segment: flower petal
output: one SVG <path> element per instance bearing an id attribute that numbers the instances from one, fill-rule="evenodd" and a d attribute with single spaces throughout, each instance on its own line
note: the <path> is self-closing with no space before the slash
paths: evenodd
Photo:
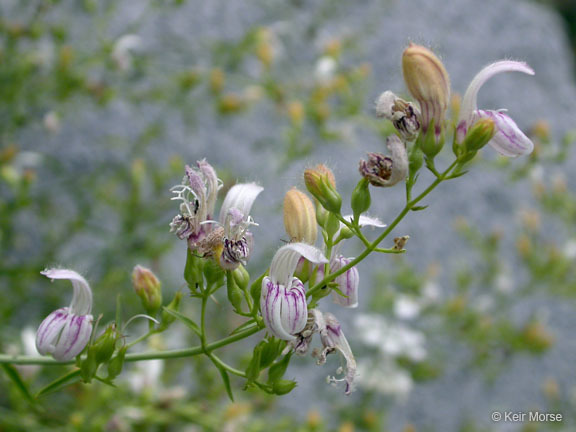
<path id="1" fill-rule="evenodd" d="M 291 284 L 292 278 L 301 256 L 313 263 L 317 264 L 328 263 L 328 261 L 321 250 L 315 247 L 305 243 L 290 243 L 278 249 L 272 260 L 270 268 L 270 277 L 274 282 L 278 282 L 288 287 Z"/>
<path id="2" fill-rule="evenodd" d="M 533 69 L 523 62 L 502 60 L 489 65 L 482 69 L 473 79 L 467 89 L 461 104 L 458 125 L 464 120 L 469 127 L 473 122 L 474 111 L 477 109 L 477 96 L 478 92 L 485 82 L 497 74 L 505 72 L 521 72 L 530 75 L 534 75 Z"/>
<path id="3" fill-rule="evenodd" d="M 92 332 L 92 325 L 93 319 L 92 315 L 84 315 L 80 316 L 70 315 L 69 316 L 56 344 L 56 348 L 52 354 L 56 360 L 63 361 L 67 361 L 72 359 L 82 352 L 89 340 Z"/>
<path id="4" fill-rule="evenodd" d="M 73 270 L 65 269 L 46 269 L 40 273 L 53 280 L 56 279 L 66 279 L 70 280 L 73 286 L 74 290 L 72 301 L 70 307 L 70 313 L 77 315 L 85 315 L 90 313 L 92 305 L 92 293 L 88 282 L 79 274 Z"/>
<path id="5" fill-rule="evenodd" d="M 488 142 L 494 149 L 504 156 L 513 157 L 529 154 L 533 151 L 534 145 L 532 141 L 525 135 L 511 118 L 503 112 L 478 110 L 474 113 L 481 118 L 489 118 L 493 120 L 497 130 L 496 135 Z"/>
<path id="6" fill-rule="evenodd" d="M 250 213 L 250 211 L 253 204 L 258 195 L 263 191 L 264 188 L 254 183 L 241 183 L 233 186 L 228 192 L 225 198 L 220 211 L 220 222 L 223 226 L 230 209 L 235 208 L 241 212 L 245 219 Z"/>
<path id="7" fill-rule="evenodd" d="M 50 354 L 54 352 L 60 334 L 62 329 L 66 323 L 69 316 L 69 308 L 65 307 L 54 311 L 43 320 L 38 329 L 36 335 L 36 350 L 42 355 Z"/>

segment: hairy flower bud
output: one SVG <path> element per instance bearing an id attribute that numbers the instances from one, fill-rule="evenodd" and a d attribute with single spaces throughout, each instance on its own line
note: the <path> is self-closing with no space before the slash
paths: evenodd
<path id="1" fill-rule="evenodd" d="M 387 138 L 387 146 L 390 151 L 391 155 L 387 156 L 380 153 L 368 153 L 369 159 L 360 161 L 359 168 L 360 174 L 370 182 L 373 186 L 382 187 L 390 187 L 405 179 L 408 172 L 408 158 L 405 145 L 397 136 L 394 135 Z"/>
<path id="2" fill-rule="evenodd" d="M 423 131 L 426 132 L 431 121 L 434 120 L 435 132 L 436 136 L 440 135 L 444 118 L 450 98 L 450 81 L 449 76 L 443 64 L 433 52 L 426 48 L 419 45 L 411 44 L 403 53 L 402 64 L 404 78 L 407 88 L 412 95 L 420 104 Z"/>
<path id="3" fill-rule="evenodd" d="M 162 304 L 162 296 L 161 283 L 155 275 L 150 269 L 138 265 L 134 267 L 132 274 L 132 280 L 134 289 L 136 293 L 140 298 L 144 307 L 148 313 L 155 314 L 160 308 Z"/>
<path id="4" fill-rule="evenodd" d="M 320 203 L 328 211 L 336 213 L 340 213 L 342 201 L 341 197 L 335 187 L 335 179 L 331 170 L 324 165 L 318 165 L 314 168 L 306 169 L 304 173 L 304 178 L 305 184 L 308 190 Z"/>
<path id="5" fill-rule="evenodd" d="M 313 204 L 306 194 L 295 188 L 293 188 L 286 193 L 284 200 L 284 223 L 286 231 L 291 241 L 300 242 L 304 242 L 310 244 L 315 244 L 317 236 L 316 212 Z"/>

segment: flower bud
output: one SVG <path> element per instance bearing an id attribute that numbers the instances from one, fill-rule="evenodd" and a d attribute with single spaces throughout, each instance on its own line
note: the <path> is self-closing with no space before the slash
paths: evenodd
<path id="1" fill-rule="evenodd" d="M 138 265 L 134 267 L 132 274 L 132 280 L 134 289 L 136 293 L 141 299 L 143 305 L 147 312 L 152 315 L 156 313 L 160 308 L 162 304 L 162 298 L 161 283 L 151 270 Z"/>
<path id="2" fill-rule="evenodd" d="M 381 187 L 390 187 L 405 179 L 408 172 L 408 158 L 405 145 L 397 136 L 394 135 L 387 138 L 387 146 L 392 156 L 386 156 L 380 153 L 368 153 L 369 159 L 360 161 L 359 168 L 360 174 L 374 186 Z"/>
<path id="3" fill-rule="evenodd" d="M 328 211 L 335 213 L 340 213 L 342 201 L 341 197 L 335 187 L 335 181 L 333 173 L 324 165 L 318 165 L 314 168 L 305 170 L 304 175 L 304 180 L 308 190 L 320 203 Z"/>
<path id="4" fill-rule="evenodd" d="M 402 64 L 404 78 L 407 88 L 412 95 L 420 104 L 420 110 L 422 114 L 422 130 L 426 132 L 432 119 L 434 120 L 435 130 L 436 137 L 440 135 L 444 118 L 450 98 L 450 82 L 448 74 L 443 64 L 432 51 L 420 45 L 410 44 L 410 46 L 403 51 Z"/>
<path id="5" fill-rule="evenodd" d="M 317 232 L 316 213 L 312 202 L 307 195 L 295 188 L 293 188 L 286 193 L 284 200 L 284 223 L 286 231 L 292 242 L 304 242 L 310 244 L 315 244 L 317 236 Z"/>

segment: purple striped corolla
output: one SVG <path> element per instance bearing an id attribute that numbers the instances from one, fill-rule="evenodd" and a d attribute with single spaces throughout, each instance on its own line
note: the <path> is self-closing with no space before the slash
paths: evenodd
<path id="1" fill-rule="evenodd" d="M 75 271 L 66 269 L 47 269 L 40 273 L 51 279 L 65 279 L 70 280 L 73 286 L 73 296 L 70 306 L 59 309 L 53 312 L 40 324 L 36 336 L 36 347 L 39 353 L 43 355 L 51 354 L 56 360 L 67 361 L 72 359 L 82 352 L 89 340 L 92 332 L 93 322 L 93 317 L 90 313 L 92 305 L 92 293 L 88 282 Z"/>
<path id="2" fill-rule="evenodd" d="M 457 128 L 457 140 L 461 143 L 470 127 L 481 118 L 489 118 L 493 121 L 497 131 L 489 143 L 497 152 L 505 156 L 514 157 L 530 154 L 533 150 L 534 146 L 531 140 L 523 133 L 512 119 L 502 110 L 478 110 L 477 105 L 477 94 L 484 83 L 497 74 L 505 72 L 521 72 L 530 75 L 534 75 L 534 71 L 526 63 L 514 61 L 502 60 L 489 65 L 482 69 L 473 79 L 467 89 L 461 104 Z"/>
<path id="3" fill-rule="evenodd" d="M 306 325 L 308 314 L 304 285 L 299 279 L 293 276 L 300 258 L 302 257 L 315 264 L 325 264 L 329 262 L 322 252 L 315 247 L 305 243 L 292 243 L 279 248 L 272 260 L 269 275 L 263 279 L 260 303 L 261 311 L 264 321 L 270 333 L 277 338 L 290 341 L 295 339 L 295 335 L 302 331 Z"/>

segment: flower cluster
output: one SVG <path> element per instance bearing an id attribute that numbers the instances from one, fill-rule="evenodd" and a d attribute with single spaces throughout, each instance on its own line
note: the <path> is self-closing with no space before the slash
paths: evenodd
<path id="1" fill-rule="evenodd" d="M 175 195 L 172 199 L 180 201 L 180 213 L 174 217 L 170 225 L 171 232 L 175 232 L 178 238 L 187 240 L 189 249 L 193 252 L 205 257 L 214 256 L 224 270 L 233 270 L 248 260 L 253 248 L 253 237 L 248 228 L 252 225 L 257 225 L 249 214 L 252 206 L 258 195 L 262 192 L 263 188 L 255 183 L 244 183 L 234 185 L 228 192 L 221 207 L 218 221 L 213 219 L 218 192 L 223 185 L 212 166 L 204 160 L 197 162 L 197 169 L 186 166 L 186 172 L 181 185 L 173 186 L 172 191 Z"/>
<path id="2" fill-rule="evenodd" d="M 215 209 L 222 183 L 213 167 L 205 160 L 198 161 L 195 167 L 186 166 L 182 182 L 171 189 L 179 211 L 170 223 L 170 231 L 187 244 L 187 259 L 184 276 L 193 296 L 202 298 L 201 326 L 178 312 L 181 292 L 163 309 L 161 283 L 151 270 L 139 265 L 134 268 L 132 278 L 134 289 L 148 315 L 135 315 L 150 319 L 150 332 L 139 340 L 166 329 L 176 319 L 180 319 L 200 337 L 201 346 L 190 350 L 191 355 L 206 354 L 219 370 L 228 387 L 227 373 L 232 373 L 247 378 L 247 386 L 253 384 L 273 394 L 286 394 L 296 383 L 282 378 L 292 354 L 306 355 L 317 333 L 321 347 L 312 349 L 312 354 L 322 366 L 330 353 L 338 353 L 345 363 L 328 379 L 330 383 L 344 382 L 346 395 L 352 392 L 357 371 L 356 360 L 335 314 L 319 309 L 319 301 L 330 294 L 336 307 L 355 308 L 359 305 L 360 272 L 357 265 L 371 253 L 403 253 L 409 236 L 395 237 L 393 247 L 381 249 L 380 244 L 408 212 L 425 209 L 415 205 L 441 182 L 462 176 L 464 167 L 486 143 L 505 156 L 517 156 L 530 153 L 534 148 L 531 141 L 504 112 L 477 109 L 477 93 L 485 82 L 498 73 L 512 71 L 534 74 L 526 64 L 512 61 L 500 61 L 486 67 L 473 79 L 464 96 L 456 122 L 449 122 L 446 115 L 450 98 L 450 79 L 442 62 L 429 49 L 411 44 L 403 53 L 402 65 L 406 86 L 418 103 L 406 101 L 386 90 L 376 104 L 377 115 L 391 121 L 397 133 L 386 138 L 387 154 L 372 152 L 359 165 L 360 179 L 350 198 L 351 215 L 342 215 L 343 201 L 337 189 L 335 176 L 325 164 L 304 170 L 303 181 L 312 198 L 296 188 L 289 189 L 284 198 L 284 225 L 289 239 L 273 256 L 268 270 L 253 282 L 245 267 L 254 249 L 254 237 L 249 229 L 257 225 L 250 214 L 252 206 L 264 188 L 254 183 L 239 183 L 229 189 L 216 216 Z M 42 323 L 37 331 L 36 344 L 39 353 L 52 355 L 57 360 L 68 361 L 76 357 L 85 383 L 95 377 L 100 365 L 108 363 L 108 382 L 120 373 L 128 345 L 116 347 L 121 335 L 114 322 L 97 338 L 93 338 L 92 293 L 87 281 L 75 271 L 52 269 L 42 273 L 50 279 L 69 279 L 75 288 L 71 305 L 53 312 Z M 246 373 L 227 365 L 215 355 L 206 340 L 205 325 L 207 301 L 224 285 L 235 313 L 248 318 L 230 337 L 211 346 L 223 346 L 267 328 L 267 337 L 257 345 Z M 371 187 L 391 187 L 406 180 L 406 206 L 389 227 L 367 213 L 371 206 Z M 446 135 L 452 133 L 455 161 L 442 173 L 435 168 L 434 158 L 443 148 Z M 425 156 L 427 168 L 437 177 L 417 198 L 410 197 Z M 342 253 L 347 240 L 354 236 L 361 240 L 365 248 L 357 257 L 348 257 Z M 362 229 L 368 227 L 385 229 L 371 242 Z M 260 372 L 268 368 L 268 383 L 258 382 Z"/>

